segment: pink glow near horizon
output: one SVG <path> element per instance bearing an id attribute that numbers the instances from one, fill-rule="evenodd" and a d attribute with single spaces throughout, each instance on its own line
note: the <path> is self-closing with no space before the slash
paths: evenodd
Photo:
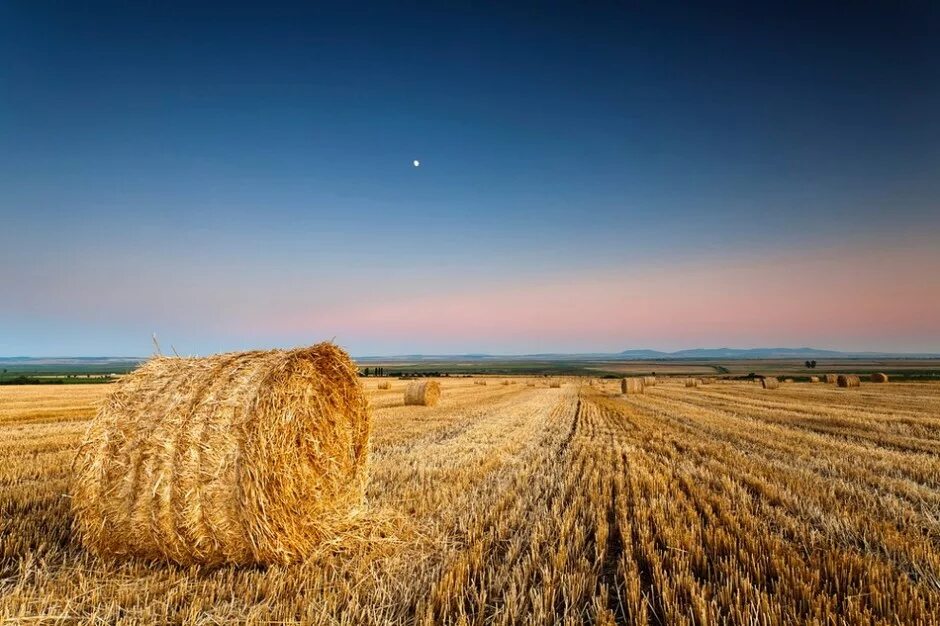
<path id="1" fill-rule="evenodd" d="M 890 252 L 873 258 L 873 253 L 826 255 L 644 268 L 635 266 L 616 271 L 581 273 L 499 287 L 476 285 L 444 289 L 439 294 L 390 296 L 373 302 L 305 313 L 294 310 L 248 322 L 256 331 L 262 328 L 282 335 L 323 334 L 324 330 L 341 337 L 354 337 L 361 342 L 392 338 L 442 344 L 487 345 L 541 342 L 545 346 L 578 343 L 601 346 L 686 346 L 732 344 L 738 345 L 811 343 L 826 346 L 874 337 L 940 339 L 940 282 L 935 276 L 940 258 L 936 251 L 910 250 Z"/>

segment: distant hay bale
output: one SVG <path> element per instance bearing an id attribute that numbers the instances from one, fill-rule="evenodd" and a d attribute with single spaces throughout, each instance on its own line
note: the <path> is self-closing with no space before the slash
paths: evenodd
<path id="1" fill-rule="evenodd" d="M 644 386 L 655 386 L 657 382 L 657 381 L 655 376 L 647 376 L 643 377 L 643 382 Z"/>
<path id="2" fill-rule="evenodd" d="M 762 387 L 765 389 L 777 389 L 779 386 L 779 380 L 775 377 L 764 377 L 762 380 Z"/>
<path id="3" fill-rule="evenodd" d="M 72 495 L 76 529 L 87 549 L 102 556 L 132 556 L 190 564 L 271 564 L 302 560 L 318 545 L 334 537 L 364 496 L 371 422 L 357 369 L 346 352 L 329 342 L 307 348 L 221 354 L 203 358 L 155 357 L 116 384 L 89 427 L 74 461 Z"/>
<path id="4" fill-rule="evenodd" d="M 530 381 L 525 384 L 529 387 L 534 387 L 535 385 L 535 383 Z"/>
<path id="5" fill-rule="evenodd" d="M 377 389 L 383 390 L 387 390 L 390 389 L 390 382 L 388 381 L 380 381 L 377 386 Z"/>
<path id="6" fill-rule="evenodd" d="M 700 380 L 696 378 L 687 378 L 685 381 L 685 386 L 688 387 L 698 387 L 700 384 Z"/>
<path id="7" fill-rule="evenodd" d="M 828 384 L 836 384 L 837 382 L 837 375 L 833 374 L 825 374 L 825 382 Z"/>
<path id="8" fill-rule="evenodd" d="M 883 373 L 872 373 L 870 377 L 870 381 L 874 383 L 887 383 L 889 379 L 887 374 Z"/>
<path id="9" fill-rule="evenodd" d="M 810 379 L 809 379 L 811 383 L 818 383 L 820 382 L 820 378 L 817 376 L 810 376 Z"/>
<path id="10" fill-rule="evenodd" d="M 629 377 L 621 379 L 621 393 L 630 395 L 631 394 L 644 394 L 644 384 L 642 378 Z"/>
<path id="11" fill-rule="evenodd" d="M 501 385 L 506 386 L 508 386 L 510 383 L 511 382 L 507 380 L 503 380 L 502 382 L 501 380 Z"/>
<path id="12" fill-rule="evenodd" d="M 853 387 L 860 387 L 860 378 L 855 375 L 839 375 L 837 378 L 837 385 L 844 388 Z"/>
<path id="13" fill-rule="evenodd" d="M 484 380 L 478 380 L 474 381 L 475 386 L 476 385 L 485 386 L 487 385 L 487 382 Z"/>
<path id="14" fill-rule="evenodd" d="M 435 406 L 440 398 L 441 392 L 441 387 L 439 382 L 431 380 L 427 381 L 416 381 L 409 384 L 404 393 L 404 405 Z"/>
<path id="15" fill-rule="evenodd" d="M 796 381 L 792 378 L 787 378 L 783 381 L 786 383 L 793 383 Z"/>
<path id="16" fill-rule="evenodd" d="M 561 383 L 557 381 L 552 381 L 549 383 L 549 387 L 552 388 L 559 388 L 561 387 Z"/>

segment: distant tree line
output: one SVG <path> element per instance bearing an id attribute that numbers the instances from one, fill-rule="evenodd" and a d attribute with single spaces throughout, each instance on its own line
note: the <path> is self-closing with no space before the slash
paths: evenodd
<path id="1" fill-rule="evenodd" d="M 418 378 L 441 377 L 451 377 L 450 373 L 437 371 L 414 372 L 386 371 L 386 368 L 377 366 L 373 368 L 367 367 L 359 371 L 360 377 L 379 377 L 384 376 L 404 378 Z"/>

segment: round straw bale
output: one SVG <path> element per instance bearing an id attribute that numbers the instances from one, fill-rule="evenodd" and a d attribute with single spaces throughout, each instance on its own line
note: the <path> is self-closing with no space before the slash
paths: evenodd
<path id="1" fill-rule="evenodd" d="M 439 382 L 431 380 L 427 381 L 416 381 L 409 384 L 405 391 L 404 398 L 405 405 L 433 406 L 437 404 L 441 394 L 441 387 Z"/>
<path id="2" fill-rule="evenodd" d="M 644 394 L 644 387 L 643 380 L 639 378 L 628 377 L 621 380 L 621 393 L 626 394 Z"/>
<path id="3" fill-rule="evenodd" d="M 643 379 L 644 386 L 655 386 L 657 381 L 655 376 L 644 376 Z"/>
<path id="4" fill-rule="evenodd" d="M 883 373 L 872 373 L 870 377 L 870 381 L 876 383 L 887 383 L 889 379 L 887 374 Z"/>
<path id="5" fill-rule="evenodd" d="M 810 379 L 809 379 L 811 383 L 818 383 L 820 382 L 820 378 L 817 376 L 810 376 Z"/>
<path id="6" fill-rule="evenodd" d="M 222 354 L 203 358 L 156 357 L 117 382 L 91 424 L 74 460 L 72 494 L 76 528 L 86 548 L 102 556 L 136 556 L 185 564 L 254 563 L 285 563 L 302 559 L 331 536 L 362 501 L 367 473 L 371 419 L 356 368 L 345 351 L 328 342 L 307 348 Z"/>
<path id="7" fill-rule="evenodd" d="M 775 377 L 764 377 L 762 380 L 762 387 L 765 389 L 777 389 L 779 386 L 779 380 Z"/>
<path id="8" fill-rule="evenodd" d="M 791 378 L 787 378 L 783 381 L 786 383 L 794 383 L 795 381 L 795 379 Z"/>
<path id="9" fill-rule="evenodd" d="M 855 375 L 839 375 L 837 379 L 837 385 L 844 388 L 853 387 L 860 387 L 860 378 Z"/>
<path id="10" fill-rule="evenodd" d="M 837 375 L 833 374 L 825 374 L 825 382 L 828 384 L 836 384 L 837 382 Z"/>
<path id="11" fill-rule="evenodd" d="M 548 384 L 550 388 L 560 388 L 562 384 L 558 381 L 552 381 Z"/>
<path id="12" fill-rule="evenodd" d="M 685 382 L 685 386 L 688 387 L 698 387 L 700 383 L 700 380 L 696 378 L 688 378 Z"/>
<path id="13" fill-rule="evenodd" d="M 383 390 L 387 390 L 390 389 L 390 382 L 388 381 L 380 381 L 377 385 L 377 389 Z"/>

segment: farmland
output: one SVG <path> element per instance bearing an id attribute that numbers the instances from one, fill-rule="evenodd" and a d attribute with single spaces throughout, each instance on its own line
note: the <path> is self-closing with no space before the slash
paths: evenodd
<path id="1" fill-rule="evenodd" d="M 72 536 L 69 497 L 70 464 L 75 448 L 108 385 L 0 387 L 0 622 L 124 622 L 392 624 L 702 624 L 707 623 L 940 624 L 940 384 L 923 382 L 871 384 L 848 390 L 822 384 L 790 383 L 771 391 L 749 382 L 724 382 L 688 389 L 677 379 L 663 382 L 640 395 L 621 396 L 616 383 L 567 377 L 560 388 L 550 388 L 544 378 L 516 378 L 506 386 L 496 377 L 483 387 L 466 378 L 444 379 L 442 401 L 435 407 L 403 406 L 401 380 L 380 391 L 376 379 L 364 379 L 375 419 L 370 480 L 360 533 L 324 547 L 308 561 L 294 566 L 199 568 L 138 561 L 107 561 L 91 557 Z"/>

